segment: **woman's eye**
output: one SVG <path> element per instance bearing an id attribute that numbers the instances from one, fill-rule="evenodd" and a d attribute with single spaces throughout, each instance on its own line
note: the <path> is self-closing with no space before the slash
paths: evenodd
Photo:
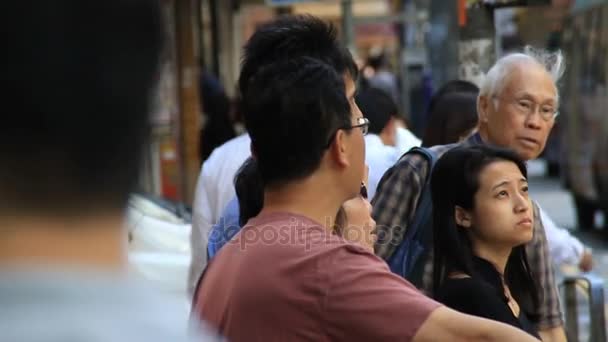
<path id="1" fill-rule="evenodd" d="M 526 186 L 522 188 L 522 192 L 523 192 L 527 193 L 529 189 L 529 188 L 530 187 Z"/>
<path id="2" fill-rule="evenodd" d="M 504 190 L 502 192 L 501 190 L 498 194 L 498 197 L 504 197 L 508 196 L 508 192 Z"/>

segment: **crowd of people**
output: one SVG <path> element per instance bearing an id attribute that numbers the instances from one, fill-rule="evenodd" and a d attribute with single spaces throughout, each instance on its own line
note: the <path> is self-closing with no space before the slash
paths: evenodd
<path id="1" fill-rule="evenodd" d="M 375 243 L 374 253 L 389 263 L 416 214 L 422 191 L 432 193 L 433 212 L 422 224 L 434 232 L 433 253 L 427 258 L 421 290 L 438 302 L 465 313 L 507 323 L 544 340 L 564 340 L 563 324 L 553 267 L 568 262 L 588 271 L 593 266 L 590 251 L 564 229 L 556 226 L 539 205 L 528 198 L 525 161 L 536 158 L 542 151 L 560 105 L 557 84 L 565 64 L 561 55 L 532 49 L 502 57 L 489 71 L 481 88 L 460 79 L 446 83 L 432 98 L 427 115 L 429 122 L 423 139 L 399 143 L 400 130 L 412 134 L 399 121 L 398 107 L 390 93 L 365 81 L 355 93 L 359 71 L 349 53 L 336 40 L 332 27 L 313 17 L 288 17 L 259 28 L 246 46 L 239 84 L 248 133 L 216 149 L 213 154 L 234 169 L 235 183 L 222 171 L 222 182 L 204 174 L 218 171 L 203 164 L 196 197 L 215 207 L 216 216 L 208 215 L 209 209 L 195 205 L 192 252 L 206 255 L 192 261 L 190 289 L 194 299 L 194 316 L 212 322 L 221 333 L 238 340 L 245 337 L 238 330 L 244 319 L 263 324 L 255 319 L 302 321 L 302 325 L 273 330 L 263 338 L 281 336 L 326 337 L 330 339 L 394 337 L 407 336 L 386 329 L 375 333 L 373 322 L 362 324 L 340 311 L 320 310 L 314 318 L 279 314 L 290 305 L 320 301 L 329 305 L 331 297 L 312 298 L 312 293 L 336 293 L 333 286 L 358 294 L 360 286 L 340 279 L 367 278 L 365 257 L 353 265 L 339 256 L 334 238 L 352 248 L 353 243 L 368 252 Z M 354 161 L 341 160 L 340 151 L 352 156 L 352 149 L 333 144 L 337 133 L 355 134 L 355 128 L 363 128 L 365 152 L 362 169 L 369 168 L 369 175 L 354 177 L 363 184 L 367 198 L 360 191 L 334 198 L 353 174 Z M 299 74 L 308 67 L 329 66 L 342 77 L 352 116 L 350 123 L 337 124 L 324 115 L 337 114 L 320 79 L 311 72 Z M 391 310 L 392 306 L 379 299 L 371 308 L 361 304 L 355 306 L 371 315 L 406 317 Z M 411 148 L 422 145 L 442 157 L 434 170 Z M 278 310 L 255 318 L 239 314 L 256 310 L 248 305 L 267 301 Z M 307 332 L 311 320 L 325 322 L 323 334 Z M 332 326 L 344 324 L 336 316 L 364 329 L 344 331 Z M 390 294 L 391 281 L 383 280 L 383 298 L 399 303 Z M 238 158 L 227 157 L 239 142 L 241 151 L 249 149 Z M 349 298 L 349 314 L 356 314 L 353 302 L 366 299 L 362 293 L 360 298 Z M 325 236 L 318 236 L 311 226 L 324 228 Z M 461 175 L 462 165 L 474 164 Z M 318 246 L 308 244 L 318 240 L 327 240 Z M 305 283 L 308 276 L 316 280 L 314 284 Z M 311 77 L 316 87 L 307 87 Z M 297 108 L 306 108 L 306 113 L 297 113 Z M 223 193 L 218 202 L 213 193 Z M 365 291 L 375 293 L 372 284 Z"/>
<path id="2" fill-rule="evenodd" d="M 0 176 L 2 235 L 0 242 L 0 303 L 5 310 L 0 321 L 2 340 L 199 341 L 303 340 L 496 341 L 566 341 L 553 265 L 567 259 L 565 250 L 576 250 L 572 259 L 583 269 L 591 268 L 589 253 L 553 222 L 529 196 L 526 163 L 541 154 L 559 108 L 558 82 L 565 64 L 561 55 L 530 49 L 501 57 L 489 71 L 480 89 L 462 80 L 448 83 L 431 100 L 428 128 L 422 141 L 414 139 L 400 121 L 392 94 L 370 85 L 358 90 L 359 70 L 349 50 L 339 43 L 334 26 L 312 16 L 283 16 L 258 28 L 245 45 L 238 86 L 247 133 L 234 138 L 212 151 L 203 165 L 197 187 L 191 240 L 193 257 L 189 279 L 192 308 L 190 329 L 177 322 L 171 303 L 126 275 L 124 208 L 138 178 L 140 159 L 149 133 L 147 122 L 162 43 L 160 8 L 153 0 L 87 2 L 61 0 L 31 8 L 22 2 L 11 2 L 1 23 L 8 47 L 2 58 L 10 93 L 3 97 L 12 110 L 0 150 L 4 170 Z M 424 266 L 421 284 L 388 266 L 414 226 L 433 234 L 416 261 Z M 88 12 L 113 23 L 110 27 L 86 16 Z M 419 204 L 429 197 L 432 211 Z M 428 152 L 437 157 L 436 163 L 423 157 Z"/>
<path id="3" fill-rule="evenodd" d="M 234 165 L 235 184 L 215 181 L 202 172 L 196 197 L 222 209 L 214 218 L 195 208 L 195 222 L 208 222 L 205 226 L 194 225 L 193 231 L 209 240 L 192 240 L 193 253 L 205 253 L 205 259 L 193 259 L 191 278 L 194 317 L 209 323 L 228 339 L 366 339 L 388 338 L 421 340 L 474 339 L 491 332 L 503 339 L 533 337 L 557 341 L 565 339 L 559 299 L 553 272 L 554 265 L 540 208 L 528 196 L 525 160 L 536 158 L 542 151 L 560 105 L 556 83 L 563 71 L 563 59 L 535 49 L 502 57 L 489 72 L 481 89 L 465 81 L 451 81 L 436 93 L 429 108 L 429 125 L 421 143 L 442 157 L 432 170 L 418 153 L 407 151 L 421 141 L 405 146 L 397 144 L 398 119 L 397 106 L 389 92 L 367 85 L 355 95 L 359 71 L 349 52 L 336 39 L 334 28 L 318 19 L 306 16 L 281 18 L 258 29 L 246 45 L 239 83 L 248 134 L 239 149 L 248 151 L 238 160 L 227 156 L 236 139 L 213 151 L 218 159 Z M 401 243 L 424 191 L 432 192 L 433 212 L 424 225 L 434 233 L 433 251 L 426 262 L 423 293 L 389 270 L 386 263 Z M 463 332 L 450 324 L 463 321 L 480 329 Z M 475 319 L 462 313 L 505 323 L 518 330 Z M 208 194 L 225 192 L 224 204 Z M 551 245 L 565 245 L 568 249 L 573 242 L 560 240 Z"/>

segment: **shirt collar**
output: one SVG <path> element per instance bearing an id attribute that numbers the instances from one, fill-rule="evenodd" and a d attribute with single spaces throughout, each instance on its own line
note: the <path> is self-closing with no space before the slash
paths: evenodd
<path id="1" fill-rule="evenodd" d="M 466 147 L 479 145 L 483 145 L 485 144 L 481 138 L 480 134 L 478 133 L 476 133 L 472 135 L 463 142 L 462 145 Z"/>
<path id="2" fill-rule="evenodd" d="M 508 300 L 504 293 L 503 281 L 503 277 L 498 271 L 494 265 L 488 261 L 482 258 L 473 255 L 473 266 L 475 274 L 478 276 L 496 290 L 498 295 L 506 301 Z"/>

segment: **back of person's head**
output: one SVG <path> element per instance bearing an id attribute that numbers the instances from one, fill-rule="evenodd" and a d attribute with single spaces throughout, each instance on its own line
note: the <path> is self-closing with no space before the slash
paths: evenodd
<path id="1" fill-rule="evenodd" d="M 389 63 L 388 58 L 385 52 L 383 51 L 375 51 L 370 54 L 370 55 L 367 60 L 367 64 L 371 67 L 376 71 L 381 70 L 379 69 L 387 68 L 389 67 Z"/>
<path id="2" fill-rule="evenodd" d="M 436 92 L 436 96 L 440 97 L 445 94 L 456 92 L 475 93 L 476 95 L 479 91 L 479 88 L 473 83 L 469 81 L 463 80 L 452 80 L 447 82 Z"/>
<path id="3" fill-rule="evenodd" d="M 264 197 L 264 186 L 258 170 L 257 162 L 253 157 L 249 157 L 240 168 L 235 177 L 234 185 L 239 205 L 239 222 L 240 226 L 244 226 L 250 219 L 258 215 L 263 207 Z"/>
<path id="4" fill-rule="evenodd" d="M 524 178 L 528 176 L 525 164 L 513 151 L 480 145 L 472 147 L 457 147 L 444 154 L 433 168 L 431 176 L 431 190 L 433 209 L 434 260 L 433 275 L 434 294 L 437 294 L 443 283 L 452 272 L 460 272 L 474 277 L 476 273 L 472 265 L 474 252 L 473 243 L 469 235 L 471 229 L 459 225 L 455 218 L 457 208 L 471 212 L 475 210 L 475 198 L 481 185 L 481 175 L 485 168 L 496 162 L 511 162 L 518 168 Z M 505 280 L 509 286 L 512 293 L 519 303 L 523 310 L 534 318 L 535 308 L 538 303 L 535 288 L 535 283 L 530 273 L 524 246 L 520 245 L 513 249 L 505 270 Z"/>
<path id="5" fill-rule="evenodd" d="M 338 42 L 336 30 L 333 25 L 313 16 L 304 15 L 284 16 L 259 27 L 245 45 L 239 81 L 239 89 L 242 97 L 245 94 L 249 80 L 261 67 L 274 62 L 305 56 L 318 59 L 331 66 L 341 75 L 347 74 L 355 81 L 358 76 L 358 68 L 348 49 Z"/>
<path id="6" fill-rule="evenodd" d="M 397 107 L 390 95 L 380 89 L 371 87 L 359 91 L 355 98 L 357 104 L 365 117 L 370 121 L 369 130 L 370 133 L 379 135 L 381 133 L 392 118 L 397 115 Z"/>
<path id="7" fill-rule="evenodd" d="M 252 149 L 257 161 L 262 181 L 266 187 L 285 183 L 307 177 L 319 167 L 322 158 L 329 146 L 336 131 L 350 126 L 351 118 L 350 104 L 346 96 L 344 79 L 334 68 L 316 59 L 305 57 L 301 57 L 268 65 L 262 68 L 251 78 L 246 86 L 249 90 L 244 95 L 242 103 L 245 116 L 246 126 L 252 141 Z"/>
<path id="8" fill-rule="evenodd" d="M 477 94 L 470 92 L 449 92 L 434 99 L 434 105 L 428 114 L 428 121 L 423 139 L 422 146 L 427 147 L 456 143 L 467 137 L 475 128 L 478 122 L 477 107 Z"/>
<path id="9" fill-rule="evenodd" d="M 151 94 L 158 76 L 158 66 L 162 37 L 160 13 L 157 1 L 142 0 L 122 1 L 111 0 L 97 1 L 57 0 L 53 1 L 12 1 L 3 3 L 1 25 L 4 50 L 0 58 L 3 78 L 6 88 L 1 97 L 6 113 L 3 123 L 6 128 L 0 138 L 0 192 L 2 196 L 0 212 L 18 215 L 82 215 L 122 210 L 136 182 L 147 136 Z"/>
<path id="10" fill-rule="evenodd" d="M 230 100 L 224 91 L 211 91 L 203 89 L 204 96 L 202 99 L 203 109 L 206 115 L 206 120 L 200 140 L 200 148 L 201 162 L 204 162 L 211 154 L 215 148 L 220 146 L 227 141 L 235 137 L 236 133 L 230 116 L 231 106 Z"/>
<path id="11" fill-rule="evenodd" d="M 434 93 L 429 103 L 427 110 L 427 118 L 430 114 L 429 113 L 433 111 L 436 104 L 438 100 L 449 94 L 454 93 L 470 93 L 478 95 L 480 89 L 473 83 L 468 81 L 462 80 L 452 80 L 447 82 Z"/>

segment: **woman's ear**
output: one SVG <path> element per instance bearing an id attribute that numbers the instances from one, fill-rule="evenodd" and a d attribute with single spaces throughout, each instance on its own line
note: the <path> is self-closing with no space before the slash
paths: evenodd
<path id="1" fill-rule="evenodd" d="M 455 220 L 457 224 L 458 225 L 465 228 L 470 228 L 472 225 L 472 221 L 471 214 L 466 210 L 461 207 L 457 206 L 456 205 L 454 214 L 455 216 Z"/>

